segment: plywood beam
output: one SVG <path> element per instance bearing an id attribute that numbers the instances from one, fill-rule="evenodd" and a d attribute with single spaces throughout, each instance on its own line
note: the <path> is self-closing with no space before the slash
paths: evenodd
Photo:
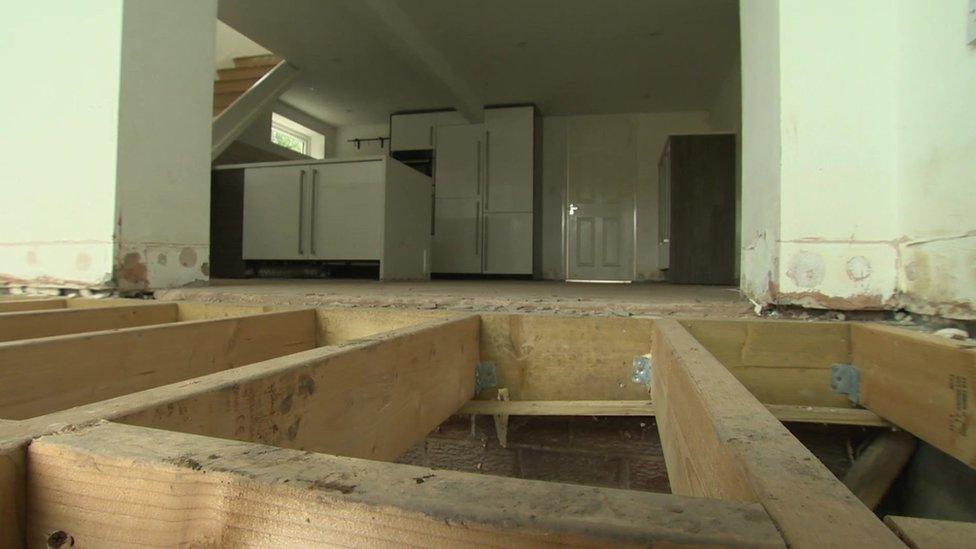
<path id="1" fill-rule="evenodd" d="M 659 319 L 654 325 L 652 380 L 652 397 L 657 408 L 657 424 L 673 493 L 740 501 L 760 502 L 764 507 L 790 547 L 854 546 L 865 547 L 892 547 L 901 545 L 897 538 L 814 456 L 712 355 L 676 321 Z"/>
<path id="2" fill-rule="evenodd" d="M 853 364 L 858 369 L 860 380 L 860 404 L 967 465 L 976 468 L 976 360 L 976 349 L 965 347 L 956 342 L 935 336 L 894 327 L 873 325 L 854 325 L 852 329 Z"/>
<path id="3" fill-rule="evenodd" d="M 782 547 L 782 540 L 759 505 L 488 476 L 332 456 L 115 424 L 104 424 L 84 431 L 44 437 L 30 445 L 28 546 L 43 546 L 51 532 L 64 531 L 79 546 L 110 546 L 132 542 L 134 533 L 145 545 L 297 546 L 495 546 L 518 547 L 557 546 L 677 546 Z"/>
<path id="4" fill-rule="evenodd" d="M 976 523 L 951 521 L 897 516 L 886 516 L 885 523 L 896 533 L 913 549 L 968 549 L 973 547 L 976 542 Z"/>
<path id="5" fill-rule="evenodd" d="M 507 401 L 473 400 L 464 405 L 459 412 L 467 414 L 495 415 L 500 414 L 531 416 L 642 416 L 651 417 L 655 415 L 655 409 L 651 400 L 611 401 L 585 400 L 573 401 Z M 779 421 L 788 422 L 885 427 L 891 425 L 869 410 L 846 408 L 834 408 L 767 404 L 766 407 Z"/>
<path id="6" fill-rule="evenodd" d="M 843 479 L 844 484 L 870 509 L 876 509 L 911 457 L 916 447 L 915 437 L 903 431 L 890 431 L 881 433 L 870 442 L 853 463 L 846 473 Z"/>
<path id="7" fill-rule="evenodd" d="M 0 418 L 25 419 L 235 367 L 313 348 L 316 334 L 314 310 L 303 310 L 224 319 L 115 330 L 0 343 Z"/>
<path id="8" fill-rule="evenodd" d="M 0 313 L 0 342 L 133 327 L 170 323 L 178 321 L 178 308 L 175 303 L 159 304 L 149 302 L 137 305 L 97 308 L 75 308 L 22 312 Z"/>

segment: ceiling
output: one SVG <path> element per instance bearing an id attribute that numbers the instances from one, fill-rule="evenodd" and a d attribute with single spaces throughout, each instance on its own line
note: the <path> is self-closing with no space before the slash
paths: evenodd
<path id="1" fill-rule="evenodd" d="M 416 52 L 433 50 L 452 78 L 482 104 L 536 103 L 545 115 L 618 113 L 709 109 L 738 55 L 738 0 L 385 0 L 404 13 L 408 25 L 428 48 L 414 48 L 390 39 L 391 29 L 364 7 L 364 0 L 219 0 L 219 19 L 301 68 L 301 77 L 281 100 L 336 126 L 384 123 L 392 111 L 456 107 L 457 98 L 443 80 L 444 71 L 430 70 Z"/>

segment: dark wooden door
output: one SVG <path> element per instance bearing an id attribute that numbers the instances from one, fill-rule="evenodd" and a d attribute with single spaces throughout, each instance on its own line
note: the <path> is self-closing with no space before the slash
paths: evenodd
<path id="1" fill-rule="evenodd" d="M 666 278 L 673 283 L 731 285 L 735 283 L 735 135 L 695 135 L 691 136 L 672 136 L 669 141 L 670 149 L 669 162 L 671 213 L 670 262 Z"/>

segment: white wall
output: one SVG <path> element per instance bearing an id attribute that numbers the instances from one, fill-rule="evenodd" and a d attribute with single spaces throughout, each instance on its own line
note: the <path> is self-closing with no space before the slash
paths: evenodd
<path id="1" fill-rule="evenodd" d="M 72 0 L 51 0 L 44 2 L 6 2 L 0 20 L 0 65 L 4 66 L 5 82 L 0 88 L 0 141 L 0 281 L 43 281 L 101 286 L 111 281 L 115 199 L 117 133 L 123 1 L 117 0 L 83 3 Z"/>
<path id="2" fill-rule="evenodd" d="M 544 117 L 543 122 L 543 202 L 542 277 L 549 279 L 565 279 L 564 215 L 566 207 L 567 160 L 572 154 L 573 132 L 588 131 L 609 131 L 622 127 L 621 122 L 630 128 L 636 141 L 634 151 L 637 168 L 635 179 L 631 183 L 636 190 L 637 225 L 635 234 L 637 251 L 636 262 L 636 280 L 662 280 L 662 273 L 659 269 L 657 250 L 658 188 L 658 162 L 668 135 L 714 133 L 733 129 L 712 126 L 707 112 L 688 112 Z"/>
<path id="3" fill-rule="evenodd" d="M 117 283 L 121 289 L 160 288 L 180 285 L 208 278 L 209 241 L 210 155 L 212 120 L 212 66 L 217 0 L 172 0 L 164 3 L 126 0 L 123 15 L 117 192 L 115 218 L 117 222 L 116 247 Z"/>
<path id="4" fill-rule="evenodd" d="M 237 57 L 244 57 L 270 54 L 270 51 L 221 21 L 217 20 L 216 25 L 214 72 L 218 69 L 230 68 L 234 66 L 233 59 Z"/>
<path id="5" fill-rule="evenodd" d="M 909 0 L 866 0 L 855 3 L 833 0 L 817 2 L 743 0 L 741 5 L 743 88 L 743 290 L 757 301 L 848 309 L 909 307 L 913 311 L 976 319 L 976 223 L 972 214 L 976 201 L 976 118 L 970 106 L 976 85 L 976 51 L 965 43 L 966 1 L 958 0 L 922 4 Z"/>
<path id="6" fill-rule="evenodd" d="M 363 143 L 358 150 L 355 144 L 347 140 L 358 138 L 390 137 L 390 129 L 389 124 L 377 124 L 375 125 L 345 126 L 337 128 L 336 141 L 336 157 L 349 157 L 383 155 L 388 155 L 390 144 L 387 140 L 382 149 L 378 141 Z"/>
<path id="7" fill-rule="evenodd" d="M 896 47 L 890 54 L 897 64 L 897 79 L 892 88 L 897 91 L 897 220 L 899 228 L 900 273 L 898 287 L 904 302 L 915 311 L 976 319 L 976 149 L 976 47 L 965 45 L 966 0 L 943 0 L 939 2 L 920 2 L 900 0 L 898 4 Z"/>

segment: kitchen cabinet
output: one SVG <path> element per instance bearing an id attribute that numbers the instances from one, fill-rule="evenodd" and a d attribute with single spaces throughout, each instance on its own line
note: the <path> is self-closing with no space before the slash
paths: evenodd
<path id="1" fill-rule="evenodd" d="M 540 183 L 537 176 L 535 153 L 538 143 L 537 118 L 534 106 L 485 109 L 485 124 L 440 126 L 435 129 L 434 181 L 435 191 L 433 250 L 433 272 L 444 273 L 533 274 L 533 197 Z"/>
<path id="2" fill-rule="evenodd" d="M 435 198 L 435 211 L 434 234 L 432 241 L 432 272 L 471 274 L 482 272 L 482 224 L 481 201 L 479 197 L 468 198 Z"/>
<path id="3" fill-rule="evenodd" d="M 533 212 L 535 129 L 535 109 L 531 106 L 523 107 L 485 109 L 485 136 L 486 176 L 485 210 L 492 212 Z"/>
<path id="4" fill-rule="evenodd" d="M 391 152 L 419 150 L 432 150 L 435 146 L 435 132 L 437 127 L 442 125 L 463 124 L 465 121 L 461 115 L 455 111 L 438 111 L 434 112 L 406 113 L 393 114 L 390 119 L 390 135 L 391 139 L 390 148 Z"/>
<path id="5" fill-rule="evenodd" d="M 490 213 L 486 212 L 483 217 L 484 249 L 484 274 L 531 274 L 533 267 L 533 213 Z"/>
<path id="6" fill-rule="evenodd" d="M 335 159 L 311 162 L 286 162 L 223 167 L 219 169 L 242 169 L 244 174 L 242 240 L 243 259 L 254 261 L 277 260 L 326 261 L 379 261 L 381 280 L 428 278 L 430 268 L 432 179 L 389 157 L 379 156 L 340 160 Z"/>
<path id="7" fill-rule="evenodd" d="M 306 211 L 307 181 L 310 170 L 305 166 L 281 166 L 249 169 L 245 173 L 243 243 L 243 259 L 257 258 L 271 260 L 282 260 L 305 259 L 309 251 L 305 244 L 304 218 Z"/>

